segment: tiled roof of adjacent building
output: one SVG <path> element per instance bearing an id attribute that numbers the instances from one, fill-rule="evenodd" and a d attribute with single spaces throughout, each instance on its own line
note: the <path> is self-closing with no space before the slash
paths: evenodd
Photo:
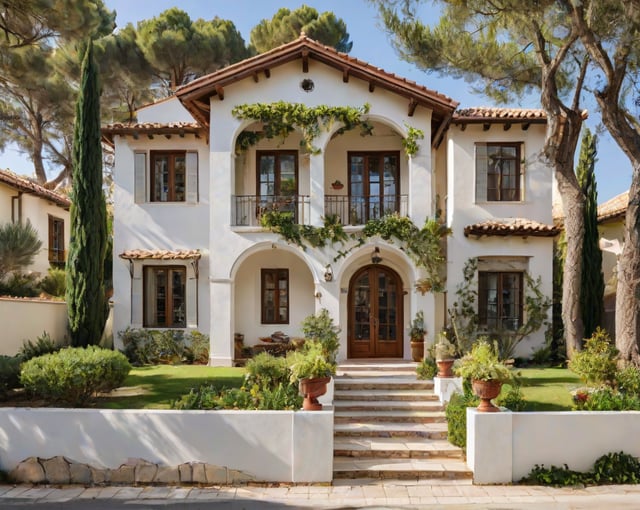
<path id="1" fill-rule="evenodd" d="M 0 169 L 0 182 L 10 186 L 24 193 L 31 193 L 39 197 L 50 201 L 61 207 L 68 209 L 72 203 L 67 196 L 52 190 L 50 190 L 24 176 L 17 175 L 9 170 L 4 170 Z"/>
<path id="2" fill-rule="evenodd" d="M 554 225 L 548 225 L 532 220 L 521 218 L 510 218 L 506 219 L 494 219 L 466 226 L 464 229 L 464 236 L 493 236 L 552 237 L 556 235 L 560 232 L 560 228 Z"/>
<path id="3" fill-rule="evenodd" d="M 201 254 L 199 250 L 151 250 L 137 249 L 135 250 L 128 250 L 120 254 L 119 257 L 125 259 L 144 259 L 167 260 L 178 260 L 199 259 L 201 258 Z"/>
<path id="4" fill-rule="evenodd" d="M 629 192 L 628 190 L 620 194 L 603 203 L 598 206 L 598 221 L 601 222 L 616 219 L 625 215 L 628 206 L 629 198 Z"/>
<path id="5" fill-rule="evenodd" d="M 160 135 L 164 135 L 170 138 L 174 134 L 182 137 L 186 134 L 194 134 L 198 136 L 206 135 L 206 131 L 198 122 L 169 122 L 165 123 L 151 122 L 143 123 L 116 123 L 105 126 L 102 129 L 103 140 L 113 146 L 113 135 L 130 135 L 136 138 L 142 134 L 147 136 Z"/>
<path id="6" fill-rule="evenodd" d="M 479 124 L 502 123 L 508 124 L 513 123 L 523 124 L 525 126 L 532 124 L 546 124 L 547 118 L 545 111 L 541 109 L 509 108 L 501 107 L 472 107 L 457 110 L 453 116 L 452 123 L 457 124 Z"/>

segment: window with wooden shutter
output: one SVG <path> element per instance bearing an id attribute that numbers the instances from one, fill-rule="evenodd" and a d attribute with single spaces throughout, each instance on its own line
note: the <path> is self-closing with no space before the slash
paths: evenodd
<path id="1" fill-rule="evenodd" d="M 261 269 L 261 320 L 262 324 L 289 324 L 289 273 L 288 269 Z"/>
<path id="2" fill-rule="evenodd" d="M 186 151 L 152 151 L 151 155 L 150 178 L 150 202 L 182 202 L 186 201 L 187 172 L 186 169 Z"/>
<path id="3" fill-rule="evenodd" d="M 198 152 L 186 152 L 186 203 L 194 204 L 198 202 Z"/>
<path id="4" fill-rule="evenodd" d="M 48 222 L 48 260 L 52 267 L 56 267 L 63 268 L 65 264 L 64 227 L 64 220 L 53 216 L 49 215 Z"/>
<path id="5" fill-rule="evenodd" d="M 476 174 L 476 202 L 509 201 L 518 201 L 522 200 L 521 185 L 521 143 L 502 143 L 477 143 L 475 148 Z"/>
<path id="6" fill-rule="evenodd" d="M 523 313 L 523 272 L 498 272 L 478 271 L 478 316 L 480 325 L 493 329 L 503 329 L 513 331 L 517 330 L 522 323 Z"/>
<path id="7" fill-rule="evenodd" d="M 147 177 L 146 158 L 147 156 L 145 152 L 136 152 L 134 155 L 134 197 L 135 203 L 143 203 L 147 201 L 147 194 L 146 189 Z"/>
<path id="8" fill-rule="evenodd" d="M 186 266 L 145 266 L 143 275 L 144 297 L 144 327 L 185 327 L 187 314 L 186 305 Z"/>

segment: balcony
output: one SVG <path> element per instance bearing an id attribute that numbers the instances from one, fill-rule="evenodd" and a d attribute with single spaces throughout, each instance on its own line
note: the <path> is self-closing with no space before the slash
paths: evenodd
<path id="1" fill-rule="evenodd" d="M 325 207 L 324 212 L 325 216 L 330 215 L 337 215 L 341 220 L 342 224 L 347 225 L 363 225 L 369 220 L 374 219 L 378 219 L 387 214 L 397 213 L 401 216 L 408 216 L 408 195 L 402 195 L 325 195 Z"/>
<path id="2" fill-rule="evenodd" d="M 301 195 L 289 195 L 285 196 L 269 195 L 265 196 L 249 195 L 235 195 L 232 199 L 232 215 L 231 224 L 234 226 L 261 226 L 261 215 L 269 211 L 290 212 L 297 223 L 306 225 L 310 224 L 310 207 L 309 196 Z"/>

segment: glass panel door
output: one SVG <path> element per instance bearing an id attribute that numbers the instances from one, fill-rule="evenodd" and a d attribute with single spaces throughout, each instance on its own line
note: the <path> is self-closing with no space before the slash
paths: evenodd
<path id="1" fill-rule="evenodd" d="M 376 219 L 399 210 L 399 154 L 395 152 L 391 153 L 379 152 L 370 152 L 366 153 L 349 153 L 350 217 L 350 224 L 363 224 L 370 219 Z"/>

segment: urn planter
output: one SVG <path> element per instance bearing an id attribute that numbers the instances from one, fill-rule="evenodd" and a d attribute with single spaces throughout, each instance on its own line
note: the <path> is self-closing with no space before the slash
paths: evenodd
<path id="1" fill-rule="evenodd" d="M 438 369 L 437 377 L 445 378 L 449 378 L 454 377 L 453 369 L 452 369 L 455 359 L 437 359 L 436 362 Z"/>
<path id="2" fill-rule="evenodd" d="M 299 388 L 300 394 L 304 397 L 303 404 L 303 410 L 315 411 L 322 410 L 322 404 L 316 399 L 325 394 L 327 390 L 327 386 L 331 379 L 331 377 L 320 377 L 318 378 L 304 378 L 299 381 Z"/>
<path id="3" fill-rule="evenodd" d="M 502 385 L 502 382 L 498 380 L 472 380 L 472 387 L 474 394 L 478 396 L 481 401 L 477 408 L 479 412 L 500 412 L 500 409 L 491 402 L 491 400 L 496 398 L 500 393 Z"/>

